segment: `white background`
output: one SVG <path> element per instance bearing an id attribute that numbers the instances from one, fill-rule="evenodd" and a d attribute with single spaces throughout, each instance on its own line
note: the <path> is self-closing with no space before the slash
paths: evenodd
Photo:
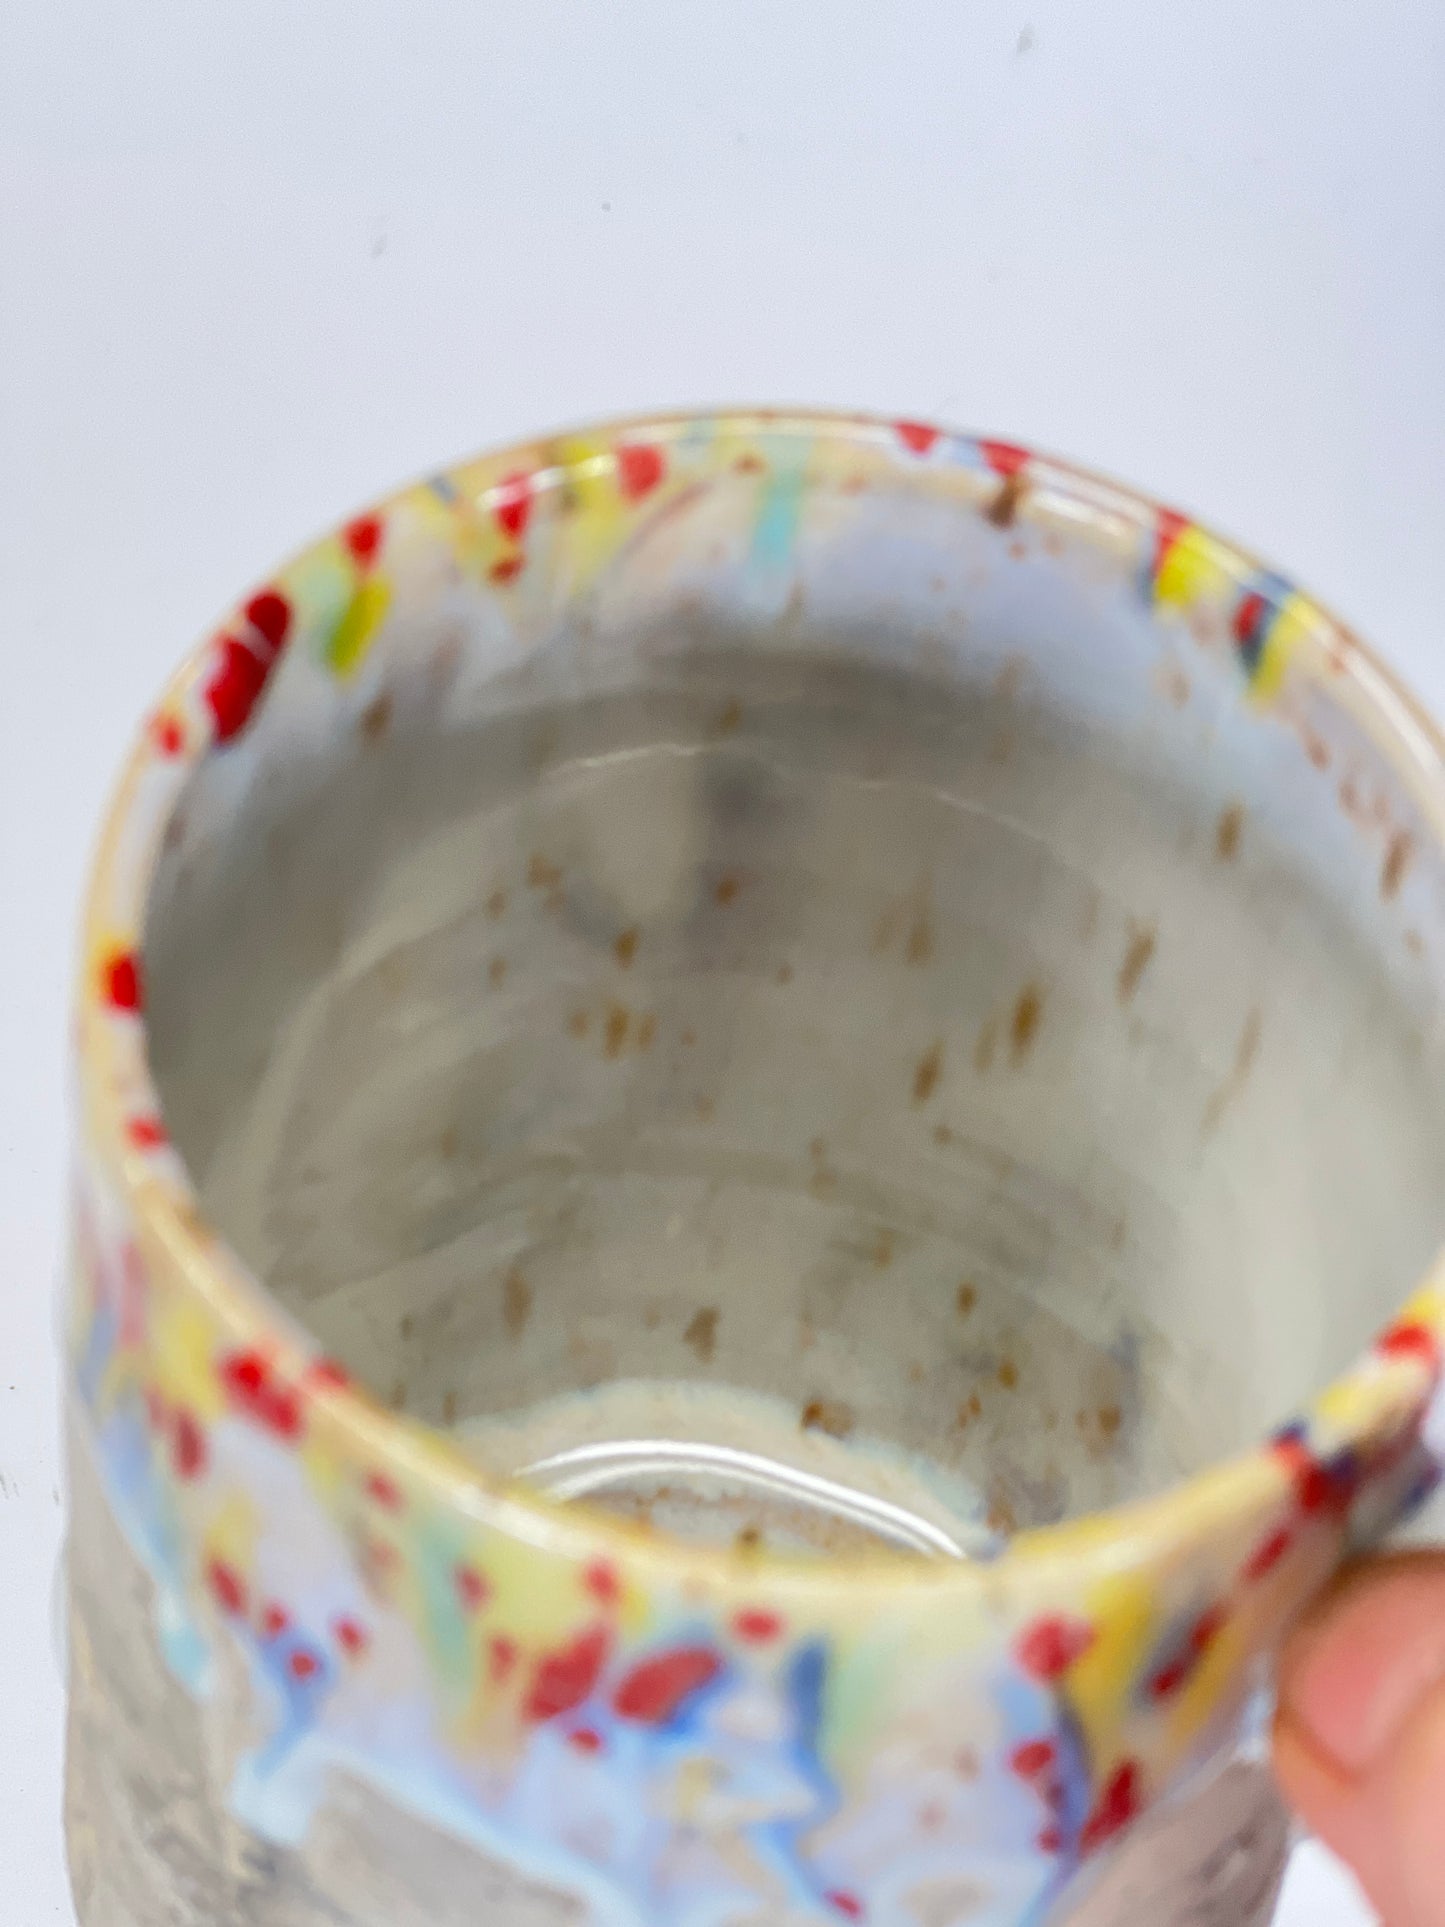
<path id="1" fill-rule="evenodd" d="M 51 1311 L 63 1193 L 65 1003 L 74 917 L 88 845 L 129 729 L 171 664 L 236 592 L 309 533 L 414 472 L 506 437 L 636 406 L 772 399 L 857 404 L 995 431 L 1110 468 L 1250 540 L 1354 620 L 1445 708 L 1439 579 L 1445 539 L 1445 7 L 1426 0 L 455 0 L 0 0 L 0 1457 L 0 1907 L 8 1927 L 68 1922 L 58 1816 L 62 1716 L 51 1585 L 61 1528 Z M 1363 1920 L 1322 1858 L 1296 1868 L 1284 1919 L 1299 1927 Z"/>

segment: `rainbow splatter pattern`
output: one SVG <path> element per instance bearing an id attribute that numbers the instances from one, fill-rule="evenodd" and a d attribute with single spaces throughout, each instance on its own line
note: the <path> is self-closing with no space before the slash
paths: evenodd
<path id="1" fill-rule="evenodd" d="M 1195 524 L 1024 450 L 923 425 L 761 415 L 643 423 L 549 441 L 428 480 L 313 546 L 246 599 L 183 671 L 152 718 L 124 780 L 91 897 L 78 1025 L 82 1096 L 70 1350 L 74 1387 L 116 1517 L 158 1588 L 157 1631 L 171 1667 L 203 1706 L 219 1687 L 222 1654 L 243 1670 L 261 1740 L 237 1762 L 230 1800 L 244 1822 L 280 1843 L 304 1835 L 333 1767 L 344 1767 L 522 1871 L 586 1901 L 596 1921 L 674 1927 L 913 1920 L 922 1895 L 968 1892 L 979 1927 L 1042 1923 L 1153 1800 L 1237 1732 L 1273 1639 L 1354 1534 L 1368 1537 L 1421 1497 L 1437 1474 L 1445 1288 L 1426 1288 L 1346 1379 L 1260 1449 L 1157 1500 L 1018 1538 L 995 1564 L 925 1569 L 889 1562 L 799 1566 L 675 1546 L 485 1483 L 444 1438 L 382 1409 L 289 1323 L 201 1221 L 146 1071 L 143 903 L 166 826 L 191 768 L 204 757 L 242 757 L 295 676 L 334 701 L 340 729 L 373 700 L 395 610 L 436 583 L 457 584 L 505 630 L 510 609 L 574 600 L 723 480 L 748 494 L 748 568 L 769 594 L 808 516 L 843 521 L 875 485 L 963 500 L 1007 550 L 1062 518 L 1153 613 L 1236 655 L 1242 690 L 1269 704 L 1295 679 L 1326 685 L 1348 640 L 1313 603 Z"/>

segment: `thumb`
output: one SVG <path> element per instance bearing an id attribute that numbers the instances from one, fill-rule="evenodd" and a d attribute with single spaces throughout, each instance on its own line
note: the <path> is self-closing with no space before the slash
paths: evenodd
<path id="1" fill-rule="evenodd" d="M 1307 1824 L 1351 1865 L 1389 1927 L 1445 1927 L 1445 1553 L 1406 1553 L 1373 1561 L 1350 1570 L 1294 1632 L 1281 1662 L 1274 1764 L 1285 1794 Z"/>

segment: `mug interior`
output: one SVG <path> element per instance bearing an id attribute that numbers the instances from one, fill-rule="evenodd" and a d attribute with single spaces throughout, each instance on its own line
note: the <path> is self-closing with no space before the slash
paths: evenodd
<path id="1" fill-rule="evenodd" d="M 479 1463 L 682 1532 L 826 1548 L 878 1537 L 919 1552 L 986 1551 L 1010 1533 L 1144 1494 L 1251 1443 L 1351 1360 L 1442 1243 L 1445 1143 L 1438 956 L 1445 888 L 1391 700 L 1355 657 L 1252 701 L 1233 637 L 1193 630 L 1142 587 L 1132 559 L 1152 511 L 1092 508 L 1085 483 L 1006 501 L 879 460 L 851 494 L 796 476 L 785 555 L 759 548 L 788 448 L 762 474 L 734 463 L 667 505 L 585 590 L 543 563 L 529 595 L 467 597 L 418 534 L 383 629 L 343 702 L 320 698 L 304 664 L 284 663 L 244 738 L 198 766 L 176 812 L 153 886 L 145 937 L 150 1059 L 171 1135 L 213 1223 L 284 1305 L 383 1400 L 466 1438 Z M 562 468 L 535 485 L 533 541 L 570 514 Z"/>

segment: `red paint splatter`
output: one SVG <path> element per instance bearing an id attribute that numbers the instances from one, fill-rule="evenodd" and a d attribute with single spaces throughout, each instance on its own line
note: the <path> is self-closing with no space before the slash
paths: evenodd
<path id="1" fill-rule="evenodd" d="M 351 1382 L 350 1376 L 342 1364 L 333 1358 L 323 1356 L 313 1360 L 307 1368 L 306 1379 L 309 1385 L 320 1391 L 349 1389 Z"/>
<path id="2" fill-rule="evenodd" d="M 105 1001 L 114 1010 L 131 1013 L 140 1012 L 144 1002 L 144 987 L 140 963 L 134 952 L 127 950 L 112 955 L 104 966 L 101 977 L 101 990 Z"/>
<path id="3" fill-rule="evenodd" d="M 896 433 L 910 451 L 918 455 L 925 455 L 940 438 L 940 430 L 928 424 L 909 420 L 900 420 L 895 425 Z"/>
<path id="4" fill-rule="evenodd" d="M 316 1676 L 321 1670 L 320 1662 L 316 1655 L 305 1648 L 298 1648 L 290 1654 L 288 1665 L 292 1676 L 299 1682 L 304 1682 Z"/>
<path id="5" fill-rule="evenodd" d="M 461 1604 L 468 1613 L 479 1611 L 489 1600 L 491 1589 L 483 1575 L 470 1566 L 462 1565 L 457 1568 L 454 1577 L 455 1587 Z"/>
<path id="6" fill-rule="evenodd" d="M 493 564 L 489 571 L 489 578 L 495 585 L 504 586 L 513 581 L 522 571 L 525 565 L 525 558 L 521 553 L 517 553 L 502 558 Z"/>
<path id="7" fill-rule="evenodd" d="M 585 1755 L 595 1755 L 603 1751 L 604 1741 L 602 1736 L 595 1728 L 585 1726 L 574 1729 L 568 1736 L 569 1744 L 577 1751 Z"/>
<path id="8" fill-rule="evenodd" d="M 548 1720 L 570 1711 L 584 1702 L 595 1688 L 609 1653 L 611 1640 L 608 1628 L 598 1626 L 581 1633 L 567 1646 L 540 1658 L 537 1663 L 524 1706 L 526 1717 L 537 1722 Z"/>
<path id="9" fill-rule="evenodd" d="M 501 531 L 513 541 L 521 541 L 530 518 L 533 501 L 533 479 L 528 473 L 518 472 L 503 478 L 493 491 L 491 501 L 493 515 Z"/>
<path id="10" fill-rule="evenodd" d="M 274 1602 L 267 1605 L 263 1612 L 261 1624 L 263 1635 L 268 1638 L 275 1638 L 284 1632 L 290 1624 L 290 1616 L 283 1606 Z"/>
<path id="11" fill-rule="evenodd" d="M 1085 1854 L 1092 1853 L 1115 1837 L 1137 1817 L 1142 1805 L 1140 1774 L 1137 1762 L 1128 1759 L 1119 1766 L 1080 1833 L 1080 1849 Z"/>
<path id="12" fill-rule="evenodd" d="M 621 1597 L 621 1585 L 615 1567 L 605 1561 L 596 1561 L 586 1568 L 582 1577 L 583 1588 L 594 1598 L 605 1605 L 614 1605 Z"/>
<path id="13" fill-rule="evenodd" d="M 159 755 L 169 757 L 179 756 L 185 745 L 185 733 L 181 723 L 174 715 L 162 714 L 153 719 L 150 732 L 152 744 Z"/>
<path id="14" fill-rule="evenodd" d="M 1161 507 L 1156 514 L 1156 539 L 1154 561 L 1154 571 L 1157 576 L 1170 550 L 1190 525 L 1189 518 L 1173 510 Z"/>
<path id="15" fill-rule="evenodd" d="M 365 1486 L 368 1496 L 388 1510 L 399 1511 L 403 1508 L 404 1498 L 400 1488 L 391 1477 L 383 1472 L 374 1470 L 367 1475 Z"/>
<path id="16" fill-rule="evenodd" d="M 1316 1458 L 1302 1438 L 1292 1432 L 1274 1440 L 1271 1450 L 1290 1474 L 1295 1503 L 1300 1512 L 1308 1516 L 1342 1511 L 1348 1504 L 1353 1492 L 1355 1482 L 1348 1465 L 1343 1463 L 1333 1468 Z"/>
<path id="17" fill-rule="evenodd" d="M 715 1652 L 705 1647 L 685 1647 L 671 1650 L 639 1663 L 622 1679 L 613 1696 L 613 1708 L 621 1717 L 647 1724 L 662 1725 L 674 1718 L 685 1700 L 710 1682 L 722 1671 L 722 1661 Z"/>
<path id="18" fill-rule="evenodd" d="M 245 616 L 252 629 L 265 641 L 273 654 L 281 649 L 287 637 L 291 622 L 291 608 L 285 597 L 273 589 L 265 589 L 252 597 L 245 607 Z"/>
<path id="19" fill-rule="evenodd" d="M 509 1677 L 516 1667 L 520 1655 L 516 1641 L 506 1635 L 498 1634 L 491 1639 L 489 1646 L 489 1673 L 493 1682 L 499 1684 Z"/>
<path id="20" fill-rule="evenodd" d="M 372 513 L 355 518 L 343 531 L 343 543 L 360 569 L 368 569 L 374 562 L 380 549 L 383 533 L 382 519 Z"/>
<path id="21" fill-rule="evenodd" d="M 1255 638 L 1266 610 L 1265 598 L 1258 591 L 1250 591 L 1243 596 L 1234 613 L 1231 626 L 1234 641 L 1241 646 L 1251 643 Z"/>
<path id="22" fill-rule="evenodd" d="M 1095 1629 L 1087 1623 L 1054 1614 L 1035 1621 L 1021 1636 L 1015 1649 L 1015 1655 L 1022 1669 L 1031 1677 L 1045 1684 L 1055 1682 L 1089 1651 L 1096 1638 Z"/>
<path id="23" fill-rule="evenodd" d="M 1204 1612 L 1190 1629 L 1181 1648 L 1169 1662 L 1158 1670 L 1148 1681 L 1147 1691 L 1152 1698 L 1159 1700 L 1171 1697 L 1183 1687 L 1195 1671 L 1224 1624 L 1225 1614 L 1221 1607 L 1215 1606 Z"/>
<path id="24" fill-rule="evenodd" d="M 1441 1367 L 1441 1345 L 1436 1333 L 1422 1321 L 1404 1320 L 1389 1328 L 1377 1341 L 1376 1350 L 1384 1358 L 1416 1359 L 1426 1365 L 1432 1373 L 1439 1375 Z"/>
<path id="25" fill-rule="evenodd" d="M 263 657 L 236 637 L 224 635 L 215 643 L 213 671 L 201 691 L 212 716 L 216 741 L 223 744 L 234 738 L 246 725 L 264 689 L 274 662 L 271 656 Z"/>
<path id="26" fill-rule="evenodd" d="M 224 1612 L 233 1616 L 244 1615 L 247 1605 L 247 1593 L 243 1580 L 232 1566 L 218 1559 L 213 1559 L 207 1563 L 205 1575 L 207 1587 Z"/>
<path id="27" fill-rule="evenodd" d="M 1291 1547 L 1295 1535 L 1289 1526 L 1282 1525 L 1265 1537 L 1250 1554 L 1243 1568 L 1243 1577 L 1250 1582 L 1258 1582 L 1276 1567 Z"/>
<path id="28" fill-rule="evenodd" d="M 740 1641 L 750 1644 L 764 1644 L 778 1638 L 784 1630 L 784 1621 L 777 1613 L 764 1609 L 751 1608 L 741 1610 L 735 1614 L 732 1624 L 734 1634 Z"/>
<path id="29" fill-rule="evenodd" d="M 665 469 L 664 457 L 660 449 L 650 444 L 621 444 L 616 451 L 616 467 L 619 489 L 626 500 L 637 501 L 649 493 L 663 480 Z"/>
<path id="30" fill-rule="evenodd" d="M 825 1895 L 826 1903 L 847 1920 L 861 1921 L 864 1917 L 864 1909 L 862 1901 L 855 1895 L 845 1890 L 832 1890 Z"/>
<path id="31" fill-rule="evenodd" d="M 302 1410 L 300 1398 L 294 1389 L 277 1378 L 268 1359 L 257 1350 L 228 1354 L 221 1360 L 218 1376 L 231 1405 L 251 1421 L 287 1440 L 295 1440 L 302 1430 Z"/>
<path id="32" fill-rule="evenodd" d="M 159 1117 L 152 1115 L 139 1115 L 128 1119 L 125 1127 L 128 1140 L 138 1150 L 151 1151 L 167 1143 L 167 1132 Z"/>
<path id="33" fill-rule="evenodd" d="M 1060 1855 L 1064 1848 L 1064 1836 L 1061 1828 L 1052 1824 L 1042 1829 L 1036 1838 L 1036 1844 L 1040 1852 L 1052 1856 Z"/>
<path id="34" fill-rule="evenodd" d="M 1029 451 L 1015 445 L 1000 441 L 984 440 L 978 444 L 989 467 L 1003 479 L 1011 479 L 1019 475 L 1027 465 L 1030 459 Z"/>
<path id="35" fill-rule="evenodd" d="M 177 1477 L 184 1481 L 194 1480 L 204 1472 L 207 1462 L 207 1445 L 204 1431 L 194 1414 L 181 1408 L 175 1413 L 171 1437 L 171 1455 L 172 1465 Z"/>
<path id="36" fill-rule="evenodd" d="M 1047 1739 L 1038 1739 L 1021 1744 L 1013 1750 L 1009 1762 L 1012 1772 L 1024 1780 L 1033 1781 L 1051 1770 L 1056 1760 L 1056 1749 L 1054 1743 Z"/>
<path id="37" fill-rule="evenodd" d="M 333 1621 L 333 1632 L 338 1645 L 350 1658 L 358 1658 L 365 1652 L 370 1642 L 365 1628 L 356 1620 L 348 1616 L 342 1616 Z"/>

